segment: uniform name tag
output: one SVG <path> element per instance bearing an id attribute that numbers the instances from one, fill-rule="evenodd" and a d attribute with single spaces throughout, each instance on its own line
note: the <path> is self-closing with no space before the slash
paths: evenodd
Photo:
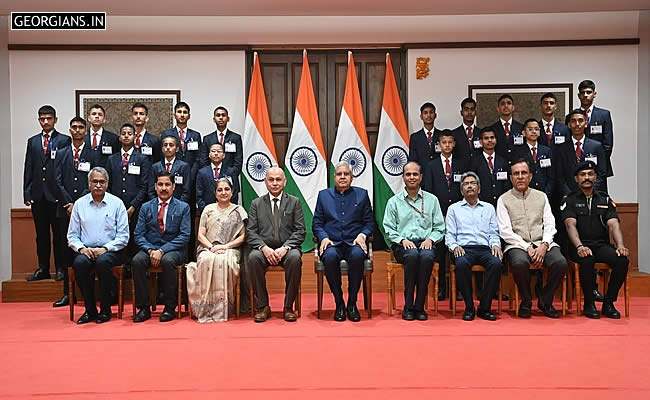
<path id="1" fill-rule="evenodd" d="M 153 154 L 152 147 L 147 146 L 143 146 L 142 148 L 141 146 L 141 153 L 145 155 L 149 155 L 149 156 Z"/>
<path id="2" fill-rule="evenodd" d="M 565 139 L 567 139 L 563 136 L 555 136 L 554 138 L 555 144 L 561 144 L 565 143 Z"/>
<path id="3" fill-rule="evenodd" d="M 600 125 L 595 125 L 590 127 L 590 133 L 593 134 L 602 134 L 602 126 Z"/>
<path id="4" fill-rule="evenodd" d="M 522 136 L 517 136 L 513 138 L 515 146 L 516 145 L 521 145 L 525 142 L 524 141 Z"/>
<path id="5" fill-rule="evenodd" d="M 508 179 L 506 171 L 500 171 L 502 172 L 497 172 L 497 174 L 496 176 L 498 181 L 503 181 Z"/>
<path id="6" fill-rule="evenodd" d="M 597 205 L 597 208 L 601 208 L 606 209 L 609 207 L 606 205 Z"/>
<path id="7" fill-rule="evenodd" d="M 183 176 L 175 176 L 174 179 L 174 183 L 177 184 L 181 184 L 182 186 L 183 182 Z"/>
<path id="8" fill-rule="evenodd" d="M 225 145 L 225 152 L 236 152 L 236 148 L 235 144 L 231 142 L 227 142 Z"/>
<path id="9" fill-rule="evenodd" d="M 586 162 L 587 161 L 590 161 L 597 165 L 598 163 L 597 157 L 595 156 L 587 156 L 589 157 L 585 157 Z"/>
<path id="10" fill-rule="evenodd" d="M 551 167 L 551 159 L 546 158 L 544 159 L 540 159 L 540 167 L 543 168 Z"/>
<path id="11" fill-rule="evenodd" d="M 194 141 L 191 141 L 187 143 L 187 149 L 193 151 L 199 150 L 198 149 L 199 147 L 198 142 Z"/>
<path id="12" fill-rule="evenodd" d="M 437 142 L 435 145 L 435 152 L 437 153 L 441 153 L 441 148 L 439 144 Z"/>
<path id="13" fill-rule="evenodd" d="M 474 143 L 474 148 L 477 149 L 482 148 L 482 143 L 481 145 L 480 141 L 476 141 L 472 142 Z"/>
<path id="14" fill-rule="evenodd" d="M 112 153 L 112 147 L 110 146 L 102 146 L 102 154 L 107 155 L 111 155 Z"/>
<path id="15" fill-rule="evenodd" d="M 453 177 L 453 181 L 456 182 L 461 182 L 461 180 L 462 174 L 454 174 Z"/>
<path id="16" fill-rule="evenodd" d="M 50 157 L 53 161 L 54 159 L 55 161 L 56 155 L 57 150 L 51 150 L 50 153 Z"/>
<path id="17" fill-rule="evenodd" d="M 84 172 L 89 172 L 90 170 L 90 163 L 88 162 L 80 162 L 78 166 L 78 170 Z"/>
<path id="18" fill-rule="evenodd" d="M 128 167 L 128 174 L 135 175 L 140 175 L 140 166 L 139 166 L 131 164 Z"/>

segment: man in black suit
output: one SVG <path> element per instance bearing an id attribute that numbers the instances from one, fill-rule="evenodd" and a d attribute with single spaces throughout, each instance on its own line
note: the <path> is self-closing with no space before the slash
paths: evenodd
<path id="1" fill-rule="evenodd" d="M 136 151 L 144 155 L 148 158 L 150 164 L 160 161 L 162 157 L 161 144 L 160 138 L 147 131 L 146 124 L 149 120 L 147 106 L 143 103 L 137 102 L 132 105 L 132 113 L 131 117 L 133 125 L 135 128 L 135 138 L 134 142 Z"/>
<path id="2" fill-rule="evenodd" d="M 447 210 L 450 205 L 462 199 L 460 188 L 460 180 L 463 173 L 467 170 L 465 160 L 452 153 L 457 144 L 451 130 L 446 129 L 440 132 L 439 143 L 442 152 L 432 160 L 428 162 L 424 169 L 422 184 L 422 189 L 435 195 L 439 202 L 443 217 L 446 216 Z M 439 272 L 439 300 L 445 300 L 447 292 L 446 274 L 447 266 L 446 262 L 447 256 L 447 249 L 444 239 L 436 244 L 435 252 L 440 267 Z M 465 141 L 463 137 L 461 144 L 464 145 Z"/>
<path id="3" fill-rule="evenodd" d="M 169 173 L 174 184 L 175 188 L 172 196 L 188 204 L 190 197 L 190 184 L 191 180 L 190 176 L 191 172 L 190 166 L 185 162 L 178 158 L 178 142 L 175 136 L 168 136 L 162 139 L 162 145 L 163 159 L 152 165 L 149 182 L 148 198 L 152 199 L 156 197 L 156 177 L 163 172 Z"/>
<path id="4" fill-rule="evenodd" d="M 80 117 L 74 117 L 70 122 L 70 133 L 72 137 L 72 145 L 65 147 L 58 152 L 55 164 L 56 168 L 57 198 L 58 204 L 56 212 L 57 223 L 61 232 L 67 232 L 74 203 L 81 197 L 90 192 L 87 180 L 87 176 L 91 169 L 99 165 L 99 155 L 84 141 L 87 127 L 86 121 Z M 53 307 L 61 307 L 69 304 L 69 294 L 67 268 L 57 271 L 57 275 L 61 274 L 64 282 L 63 289 L 63 295 L 60 299 L 53 303 Z M 65 247 L 59 250 L 65 254 L 65 266 L 71 266 L 74 258 L 74 252 L 67 245 L 67 240 L 60 243 Z"/>
<path id="5" fill-rule="evenodd" d="M 108 159 L 112 154 L 119 152 L 120 146 L 118 135 L 103 128 L 105 121 L 105 110 L 100 104 L 93 104 L 89 110 L 88 121 L 90 124 L 90 129 L 87 136 L 85 138 L 85 144 L 96 153 L 100 166 L 105 167 Z"/>
<path id="6" fill-rule="evenodd" d="M 533 176 L 529 186 L 530 187 L 544 192 L 549 200 L 552 198 L 555 178 L 552 160 L 552 153 L 550 148 L 539 143 L 540 134 L 541 130 L 539 122 L 535 118 L 530 118 L 524 122 L 524 128 L 522 132 L 526 140 L 525 145 L 518 148 L 517 157 L 525 159 L 529 165 Z"/>
<path id="7" fill-rule="evenodd" d="M 499 97 L 497 104 L 497 110 L 501 118 L 492 125 L 493 132 L 495 133 L 497 142 L 496 153 L 505 158 L 509 165 L 515 157 L 515 147 L 524 145 L 524 139 L 521 134 L 523 127 L 521 123 L 513 119 L 513 114 L 515 110 L 515 106 L 512 96 L 508 94 L 504 94 Z"/>
<path id="8" fill-rule="evenodd" d="M 476 110 L 476 101 L 471 98 L 465 98 L 461 103 L 461 108 L 460 113 L 463 121 L 460 126 L 453 130 L 452 133 L 456 142 L 454 149 L 454 155 L 459 157 L 465 159 L 468 164 L 470 160 L 473 156 L 481 153 L 480 130 L 475 124 Z"/>
<path id="9" fill-rule="evenodd" d="M 256 297 L 255 309 L 259 312 L 255 313 L 255 322 L 263 322 L 271 317 L 271 313 L 266 285 L 265 274 L 266 268 L 271 265 L 282 265 L 285 270 L 285 296 L 283 313 L 284 321 L 295 322 L 297 318 L 293 308 L 300 283 L 302 263 L 301 256 L 301 247 L 305 237 L 305 224 L 300 200 L 296 197 L 285 193 L 286 178 L 282 169 L 276 166 L 266 170 L 265 183 L 269 193 L 252 201 L 248 218 L 246 239 L 251 249 L 248 260 L 248 268 L 255 291 Z"/>
<path id="10" fill-rule="evenodd" d="M 434 127 L 436 116 L 436 107 L 431 103 L 426 101 L 420 108 L 420 119 L 423 121 L 424 127 L 410 136 L 408 161 L 417 161 L 421 166 L 425 166 L 429 160 L 432 160 L 437 153 L 440 153 L 440 148 L 438 142 L 440 131 Z"/>
<path id="11" fill-rule="evenodd" d="M 538 142 L 543 145 L 549 147 L 552 151 L 556 145 L 560 145 L 569 140 L 571 136 L 569 129 L 564 123 L 555 119 L 555 113 L 557 109 L 557 103 L 556 96 L 550 92 L 541 96 L 540 103 L 540 107 L 542 114 L 542 118 L 539 122 L 542 129 Z"/>
<path id="12" fill-rule="evenodd" d="M 56 183 L 55 162 L 58 150 L 70 145 L 71 141 L 69 136 L 59 133 L 54 127 L 57 121 L 55 109 L 49 105 L 44 105 L 38 109 L 38 120 L 42 130 L 28 140 L 24 165 L 23 198 L 25 206 L 31 206 L 31 209 L 35 227 L 38 263 L 38 268 L 33 275 L 27 278 L 28 281 L 50 279 L 49 265 L 50 255 L 50 227 L 52 231 L 55 263 L 57 274 L 61 281 L 64 277 L 65 261 L 65 254 L 60 250 L 65 246 L 66 232 L 60 232 L 60 225 L 56 223 L 56 196 L 57 190 Z"/>
<path id="13" fill-rule="evenodd" d="M 508 176 L 508 165 L 506 159 L 500 155 L 496 153 L 495 149 L 498 142 L 495 133 L 493 126 L 482 128 L 480 135 L 481 144 L 483 149 L 482 153 L 472 158 L 470 169 L 475 172 L 479 177 L 481 186 L 479 195 L 479 199 L 489 203 L 496 207 L 498 198 L 506 191 L 510 189 L 511 185 Z"/>
<path id="14" fill-rule="evenodd" d="M 587 125 L 585 128 L 585 133 L 587 137 L 601 143 L 606 159 L 606 178 L 601 183 L 600 187 L 596 190 L 607 192 L 607 178 L 613 176 L 613 171 L 611 163 L 611 156 L 613 149 L 613 126 L 610 111 L 605 109 L 599 108 L 594 106 L 594 100 L 597 94 L 594 81 L 589 80 L 583 80 L 578 87 L 578 94 L 581 104 L 581 108 L 586 112 L 587 120 Z"/>

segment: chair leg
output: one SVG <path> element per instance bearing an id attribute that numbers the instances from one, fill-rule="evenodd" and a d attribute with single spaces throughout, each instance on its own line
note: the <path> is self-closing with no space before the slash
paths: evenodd
<path id="1" fill-rule="evenodd" d="M 630 282 L 631 276 L 629 272 L 628 273 L 624 282 L 624 292 L 625 310 L 625 314 L 626 318 L 629 318 L 630 312 L 629 292 L 630 290 Z"/>
<path id="2" fill-rule="evenodd" d="M 180 319 L 182 318 L 182 289 L 183 277 L 182 279 L 183 273 L 183 267 L 181 266 L 177 268 L 177 303 L 178 305 L 177 318 Z"/>
<path id="3" fill-rule="evenodd" d="M 393 305 L 393 301 L 392 294 L 393 296 L 392 285 L 392 268 L 388 267 L 387 270 L 387 286 L 388 308 L 388 315 L 392 317 Z"/>
<path id="4" fill-rule="evenodd" d="M 318 270 L 317 275 L 317 318 L 320 319 L 321 317 L 322 306 L 323 294 L 323 272 Z"/>
<path id="5" fill-rule="evenodd" d="M 391 297 L 392 305 L 393 309 L 396 309 L 396 288 L 395 275 L 393 271 L 393 274 L 391 284 Z"/>
<path id="6" fill-rule="evenodd" d="M 75 277 L 73 268 L 69 267 L 68 270 L 68 275 L 69 305 L 69 315 L 70 321 L 74 321 L 74 306 L 76 302 L 75 281 Z"/>
<path id="7" fill-rule="evenodd" d="M 514 277 L 513 279 L 513 287 L 515 298 L 515 302 L 514 306 L 515 310 L 515 316 L 518 317 L 519 315 L 519 303 L 520 305 L 519 298 L 519 293 L 518 288 L 516 284 L 516 282 L 514 282 Z"/>
<path id="8" fill-rule="evenodd" d="M 123 291 L 124 287 L 124 283 L 123 268 L 120 271 L 118 281 L 118 319 L 122 319 L 124 303 Z"/>
<path id="9" fill-rule="evenodd" d="M 450 270 L 451 290 L 450 297 L 450 307 L 452 312 L 452 316 L 456 316 L 456 280 L 455 267 L 452 271 L 451 267 Z"/>
<path id="10" fill-rule="evenodd" d="M 575 287 L 575 295 L 577 315 L 580 316 L 582 313 L 582 297 L 580 281 L 579 276 L 579 269 L 577 265 L 578 264 L 572 264 L 574 265 Z"/>
<path id="11" fill-rule="evenodd" d="M 364 307 L 365 311 L 369 309 L 368 300 L 367 282 L 365 273 L 364 271 L 364 276 L 362 281 L 363 289 Z"/>
<path id="12" fill-rule="evenodd" d="M 158 284 L 157 280 L 158 278 L 158 273 L 152 273 L 154 272 L 150 273 L 150 295 L 151 309 L 154 313 L 155 312 L 157 308 L 157 304 Z"/>
<path id="13" fill-rule="evenodd" d="M 439 274 L 440 272 L 438 263 L 435 263 L 434 266 L 434 300 L 433 298 L 434 304 L 434 311 L 433 316 L 437 316 L 438 312 L 439 280 Z"/>
<path id="14" fill-rule="evenodd" d="M 366 287 L 364 287 L 364 294 L 367 299 L 367 303 L 368 305 L 367 309 L 368 313 L 368 319 L 372 319 L 372 277 L 371 272 L 367 272 L 366 274 L 367 282 L 366 286 L 368 291 L 366 293 Z"/>
<path id="15" fill-rule="evenodd" d="M 301 306 L 302 286 L 302 280 L 300 280 L 298 290 L 297 297 L 295 301 L 296 305 L 297 316 L 300 317 L 301 317 Z"/>
<path id="16" fill-rule="evenodd" d="M 254 319 L 255 314 L 254 291 L 254 289 L 252 284 L 249 284 L 249 300 L 251 312 L 251 315 Z"/>
<path id="17" fill-rule="evenodd" d="M 240 317 L 240 294 L 241 290 L 240 283 L 240 277 L 241 276 L 237 275 L 235 285 L 236 283 L 236 303 L 235 307 L 236 311 L 236 318 L 239 319 Z"/>
<path id="18" fill-rule="evenodd" d="M 500 316 L 502 313 L 502 296 L 503 290 L 502 279 L 503 278 L 499 277 L 498 297 L 498 315 Z"/>
<path id="19" fill-rule="evenodd" d="M 562 286 L 562 315 L 566 317 L 567 305 L 567 276 L 565 275 L 563 279 Z"/>
<path id="20" fill-rule="evenodd" d="M 135 283 L 133 279 L 131 282 L 131 288 L 132 306 L 132 312 L 134 318 L 136 314 L 136 304 L 135 287 Z"/>

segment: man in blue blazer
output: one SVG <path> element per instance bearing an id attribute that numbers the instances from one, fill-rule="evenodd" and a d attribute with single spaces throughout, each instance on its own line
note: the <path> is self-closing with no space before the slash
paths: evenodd
<path id="1" fill-rule="evenodd" d="M 425 102 L 420 108 L 420 118 L 423 122 L 423 128 L 416 132 L 410 135 L 408 160 L 418 162 L 421 166 L 425 166 L 429 160 L 432 160 L 436 154 L 440 153 L 440 149 L 438 143 L 440 131 L 434 127 L 435 120 L 437 115 L 435 106 L 429 102 Z"/>
<path id="2" fill-rule="evenodd" d="M 513 115 L 515 108 L 514 102 L 512 96 L 508 94 L 504 94 L 499 97 L 497 104 L 497 110 L 501 118 L 492 125 L 493 132 L 495 133 L 497 142 L 496 153 L 505 158 L 509 165 L 515 157 L 516 152 L 515 148 L 519 146 L 523 146 L 524 139 L 521 133 L 524 126 L 519 122 L 513 119 Z"/>
<path id="3" fill-rule="evenodd" d="M 23 194 L 25 207 L 30 205 L 35 226 L 38 263 L 38 269 L 26 280 L 31 281 L 46 279 L 50 279 L 49 265 L 51 244 L 50 233 L 51 228 L 53 235 L 53 241 L 55 265 L 56 270 L 62 272 L 66 268 L 65 261 L 65 255 L 61 250 L 66 244 L 66 232 L 61 232 L 56 222 L 57 194 L 55 163 L 59 150 L 69 146 L 71 142 L 70 137 L 57 132 L 54 126 L 57 121 L 55 109 L 49 105 L 44 105 L 38 109 L 38 119 L 42 131 L 28 139 L 24 164 Z"/>
<path id="4" fill-rule="evenodd" d="M 495 136 L 494 128 L 491 126 L 482 129 L 480 135 L 483 150 L 481 154 L 472 158 L 471 164 L 469 170 L 476 172 L 480 180 L 480 188 L 479 199 L 489 203 L 496 207 L 498 198 L 505 192 L 511 188 L 511 184 L 509 178 L 509 168 L 506 159 L 496 153 L 495 149 L 498 142 Z"/>
<path id="5" fill-rule="evenodd" d="M 113 154 L 119 152 L 120 146 L 118 135 L 103 128 L 105 120 L 105 110 L 100 104 L 93 104 L 89 110 L 88 121 L 90 125 L 85 141 L 86 145 L 94 151 L 102 167 L 106 167 L 108 158 Z"/>
<path id="6" fill-rule="evenodd" d="M 232 181 L 232 198 L 231 202 L 235 202 L 239 191 L 239 182 L 235 178 L 238 173 L 236 167 L 226 167 L 224 161 L 224 147 L 218 142 L 211 145 L 209 153 L 211 163 L 201 168 L 197 174 L 196 191 L 197 204 L 199 209 L 199 215 L 207 205 L 216 202 L 216 179 L 224 177 L 230 177 Z"/>
<path id="7" fill-rule="evenodd" d="M 366 239 L 374 232 L 374 220 L 371 206 L 367 191 L 361 188 L 351 186 L 353 177 L 350 166 L 345 162 L 340 162 L 335 165 L 335 187 L 319 191 L 312 224 L 313 232 L 319 243 L 319 248 L 328 284 L 336 302 L 336 310 L 334 316 L 335 321 L 343 321 L 347 318 L 356 323 L 360 320 L 360 314 L 356 305 L 357 295 L 362 281 L 364 261 L 367 257 Z M 341 258 L 347 260 L 349 264 L 348 279 L 348 301 L 346 309 L 341 286 L 341 279 L 340 262 Z"/>
<path id="8" fill-rule="evenodd" d="M 168 136 L 162 139 L 162 145 L 163 159 L 152 165 L 149 182 L 148 198 L 151 199 L 156 196 L 155 187 L 155 178 L 158 174 L 166 171 L 170 174 L 175 185 L 173 196 L 178 199 L 189 204 L 191 183 L 191 169 L 189 165 L 178 158 L 177 145 L 177 139 L 173 136 Z"/>
<path id="9" fill-rule="evenodd" d="M 131 117 L 133 125 L 135 128 L 135 137 L 134 142 L 136 151 L 146 156 L 149 160 L 150 165 L 161 160 L 162 156 L 160 138 L 147 131 L 146 124 L 149 120 L 148 113 L 148 109 L 144 103 L 136 102 L 132 107 L 132 113 Z"/>
<path id="10" fill-rule="evenodd" d="M 525 159 L 529 165 L 530 171 L 533 175 L 529 187 L 539 190 L 545 193 L 550 202 L 552 197 L 555 183 L 555 177 L 551 149 L 539 143 L 541 128 L 539 123 L 535 118 L 530 118 L 524 122 L 523 134 L 526 140 L 524 147 L 519 145 L 519 150 L 516 156 Z"/>
<path id="11" fill-rule="evenodd" d="M 606 159 L 606 177 L 613 177 L 613 171 L 611 163 L 611 156 L 613 149 L 613 126 L 610 111 L 605 109 L 599 108 L 594 106 L 594 100 L 597 94 L 594 81 L 589 80 L 583 80 L 578 87 L 578 96 L 581 103 L 581 107 L 587 114 L 586 136 L 591 139 L 601 143 Z M 599 190 L 607 191 L 606 179 L 601 185 Z"/>
<path id="12" fill-rule="evenodd" d="M 189 242 L 190 230 L 190 214 L 189 205 L 173 197 L 174 183 L 170 174 L 164 171 L 156 175 L 156 181 L 155 188 L 157 197 L 145 203 L 140 210 L 134 236 L 139 251 L 132 260 L 132 271 L 136 295 L 135 303 L 139 311 L 134 317 L 134 322 L 143 322 L 150 318 L 150 300 L 148 294 L 146 271 L 150 266 L 162 268 L 162 277 L 163 297 L 165 306 L 160 318 L 160 322 L 167 322 L 175 319 L 175 309 L 177 305 L 177 266 L 184 265 L 186 246 Z"/>
<path id="13" fill-rule="evenodd" d="M 540 100 L 540 107 L 542 114 L 542 119 L 538 121 L 542 130 L 538 139 L 539 144 L 549 147 L 552 151 L 556 145 L 560 145 L 569 140 L 571 136 L 569 129 L 565 124 L 555 118 L 555 113 L 557 109 L 557 102 L 556 97 L 553 93 L 549 92 L 544 94 L 543 94 Z"/>
<path id="14" fill-rule="evenodd" d="M 86 135 L 86 121 L 80 117 L 74 117 L 70 122 L 70 133 L 72 137 L 72 145 L 59 150 L 56 160 L 57 208 L 56 213 L 57 223 L 61 232 L 67 232 L 74 203 L 81 197 L 90 192 L 88 182 L 88 175 L 91 169 L 98 166 L 97 153 L 93 151 L 91 147 L 85 143 L 84 139 Z M 57 272 L 56 280 L 64 280 L 63 295 L 60 299 L 53 303 L 53 307 L 61 307 L 69 304 L 67 267 Z M 68 247 L 66 242 L 62 243 L 66 247 L 59 250 L 65 254 L 65 265 L 71 266 L 74 258 L 74 251 Z"/>
<path id="15" fill-rule="evenodd" d="M 481 153 L 480 134 L 480 129 L 475 125 L 476 109 L 476 101 L 471 98 L 465 98 L 461 103 L 461 108 L 460 112 L 462 119 L 462 124 L 452 131 L 456 143 L 453 154 L 458 157 L 464 159 L 468 165 L 473 156 Z"/>

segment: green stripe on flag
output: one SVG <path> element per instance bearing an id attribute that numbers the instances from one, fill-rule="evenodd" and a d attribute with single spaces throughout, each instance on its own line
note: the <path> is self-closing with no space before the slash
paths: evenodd
<path id="1" fill-rule="evenodd" d="M 305 253 L 314 249 L 312 226 L 313 214 L 292 176 L 286 166 L 284 170 L 287 181 L 285 189 L 288 194 L 292 194 L 300 199 L 302 209 L 304 218 L 306 232 L 304 241 L 302 245 L 302 252 Z"/>
<path id="2" fill-rule="evenodd" d="M 250 210 L 250 206 L 253 200 L 257 198 L 258 194 L 248 181 L 245 174 L 241 174 L 242 198 L 242 204 L 245 210 Z"/>
<path id="3" fill-rule="evenodd" d="M 374 203 L 375 215 L 378 227 L 382 234 L 387 245 L 390 246 L 390 242 L 386 234 L 383 226 L 383 222 L 386 206 L 388 201 L 394 194 L 391 188 L 384 178 L 381 172 L 373 162 L 374 171 L 373 175 L 374 185 Z"/>

